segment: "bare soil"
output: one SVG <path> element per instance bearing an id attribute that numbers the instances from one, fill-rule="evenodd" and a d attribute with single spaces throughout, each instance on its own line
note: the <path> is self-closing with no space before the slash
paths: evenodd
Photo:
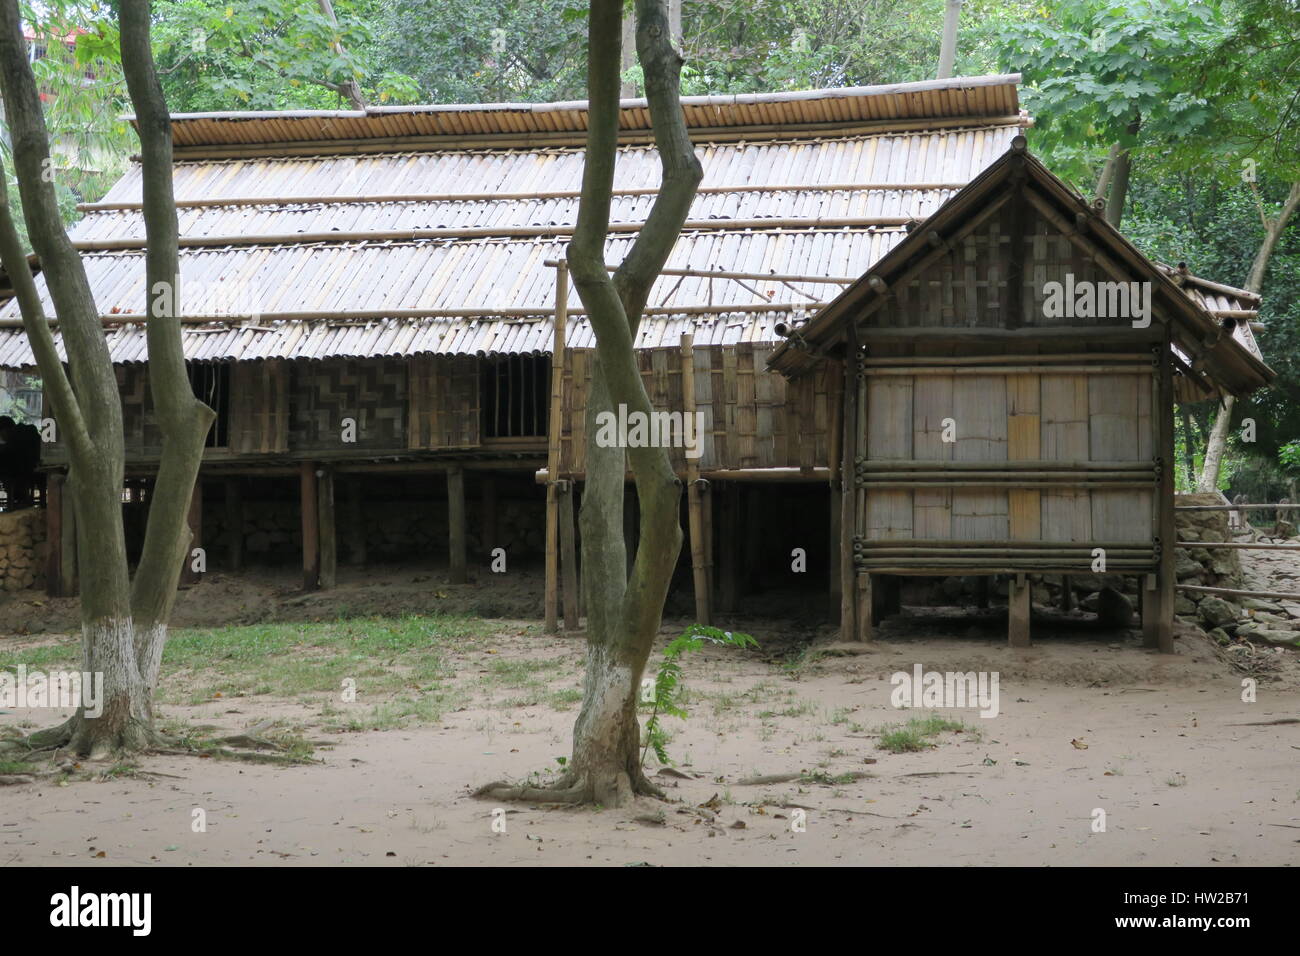
<path id="1" fill-rule="evenodd" d="M 1195 630 L 1182 629 L 1172 658 L 1145 650 L 1136 632 L 1103 634 L 1078 619 L 1039 623 L 1032 650 L 1009 649 L 998 612 L 909 615 L 886 626 L 879 641 L 866 646 L 838 646 L 825 626 L 767 617 L 727 622 L 758 637 L 760 651 L 706 650 L 684 662 L 690 718 L 667 721 L 674 767 L 649 766 L 671 798 L 614 810 L 494 806 L 469 795 L 490 779 L 546 778 L 568 751 L 582 669 L 583 635 L 544 637 L 537 632 L 533 603 L 520 620 L 500 620 L 491 636 L 452 653 L 449 678 L 462 702 L 432 722 L 408 719 L 389 729 L 340 733 L 313 698 L 259 694 L 164 706 L 167 719 L 236 730 L 276 718 L 318 741 L 315 764 L 283 767 L 194 757 L 144 756 L 132 768 L 83 768 L 93 779 L 46 780 L 0 789 L 0 865 L 562 865 L 837 865 L 1292 865 L 1300 859 L 1300 657 L 1282 648 L 1219 650 Z M 533 581 L 503 589 L 468 586 L 460 595 L 418 572 L 386 584 L 360 574 L 327 596 L 297 596 L 291 576 L 254 582 L 214 577 L 182 597 L 179 623 L 334 618 L 339 612 L 400 614 L 464 601 L 511 608 L 535 600 Z M 940 734 L 921 752 L 895 753 L 880 748 L 880 730 L 917 714 L 892 707 L 890 675 L 920 663 L 925 670 L 998 672 L 1001 713 L 987 720 L 971 709 L 941 711 L 967 728 Z M 64 622 L 65 601 L 17 612 L 11 601 L 2 614 L 8 627 L 25 613 Z M 76 640 L 67 633 L 0 638 L 5 650 Z M 0 727 L 54 723 L 54 713 L 0 713 Z M 362 696 L 333 709 L 361 713 L 382 702 Z M 1242 702 L 1242 680 L 1258 680 L 1258 702 Z M 206 833 L 192 829 L 195 809 L 206 814 Z M 678 620 L 665 626 L 663 641 L 681 630 Z M 501 678 L 517 668 L 528 680 Z M 744 782 L 793 774 L 781 782 Z"/>

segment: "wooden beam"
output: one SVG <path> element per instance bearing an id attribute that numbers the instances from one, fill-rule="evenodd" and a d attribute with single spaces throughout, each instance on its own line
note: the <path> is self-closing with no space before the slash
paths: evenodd
<path id="1" fill-rule="evenodd" d="M 336 584 L 337 560 L 337 546 L 335 504 L 335 478 L 334 471 L 329 465 L 323 465 L 317 471 L 317 496 L 319 539 L 319 584 L 322 589 L 333 589 Z"/>
<path id="2" fill-rule="evenodd" d="M 299 467 L 300 479 L 300 511 L 302 535 L 303 589 L 307 591 L 313 591 L 319 588 L 320 566 L 316 465 L 312 462 L 302 462 Z"/>
<path id="3" fill-rule="evenodd" d="M 452 584 L 465 584 L 467 580 L 467 532 L 464 472 L 462 468 L 452 468 L 447 473 L 449 550 L 449 579 Z"/>

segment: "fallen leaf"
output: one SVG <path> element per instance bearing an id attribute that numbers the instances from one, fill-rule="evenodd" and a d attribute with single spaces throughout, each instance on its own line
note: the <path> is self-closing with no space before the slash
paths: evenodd
<path id="1" fill-rule="evenodd" d="M 1072 739 L 1071 743 L 1074 748 L 1081 750 L 1088 749 L 1088 744 L 1085 743 L 1078 739 Z"/>

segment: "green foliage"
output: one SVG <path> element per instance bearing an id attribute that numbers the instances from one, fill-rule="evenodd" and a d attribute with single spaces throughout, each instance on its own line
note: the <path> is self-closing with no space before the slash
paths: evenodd
<path id="1" fill-rule="evenodd" d="M 338 88 L 355 80 L 369 104 L 418 98 L 418 89 L 409 78 L 379 62 L 370 21 L 381 7 L 366 0 L 340 0 L 334 6 L 336 24 L 323 14 L 315 0 L 155 0 L 154 50 L 169 107 L 176 112 L 242 109 L 351 108 Z"/>
<path id="2" fill-rule="evenodd" d="M 645 746 L 643 750 L 642 765 L 649 749 L 653 748 L 660 763 L 667 765 L 671 763 L 666 751 L 667 736 L 662 726 L 661 714 L 685 719 L 688 715 L 682 704 L 682 688 L 683 674 L 680 659 L 689 652 L 696 651 L 709 644 L 742 648 L 759 646 L 749 634 L 727 631 L 698 623 L 690 625 L 685 632 L 672 640 L 665 649 L 656 676 L 654 687 L 653 711 L 645 726 Z"/>
<path id="3" fill-rule="evenodd" d="M 1067 0 L 1052 7 L 1043 6 L 1034 20 L 1007 26 L 1002 33 L 1002 58 L 1008 68 L 1025 74 L 1024 98 L 1037 118 L 1033 149 L 1045 156 L 1053 171 L 1077 184 L 1092 180 L 1097 163 L 1113 143 L 1135 148 L 1141 141 L 1131 126 L 1140 122 L 1142 141 L 1160 141 L 1166 148 L 1206 128 L 1214 114 L 1200 90 L 1204 82 L 1202 67 L 1211 51 L 1230 34 L 1219 3 L 1182 0 Z"/>

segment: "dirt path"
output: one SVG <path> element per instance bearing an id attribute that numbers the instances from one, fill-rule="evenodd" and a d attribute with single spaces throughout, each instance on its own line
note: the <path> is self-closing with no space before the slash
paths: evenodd
<path id="1" fill-rule="evenodd" d="M 581 639 L 524 637 L 513 631 L 455 657 L 455 679 L 467 693 L 465 706 L 427 725 L 409 721 L 389 730 L 327 734 L 317 701 L 258 696 L 166 708 L 168 718 L 240 728 L 272 716 L 297 721 L 334 744 L 318 751 L 320 765 L 285 768 L 175 757 L 148 757 L 139 767 L 153 776 L 115 776 L 100 782 L 45 783 L 5 788 L 0 806 L 0 864 L 142 865 L 759 864 L 1289 865 L 1300 861 L 1300 723 L 1270 724 L 1300 714 L 1300 665 L 1288 651 L 1251 704 L 1241 701 L 1241 675 L 1222 662 L 1206 640 L 1184 636 L 1173 659 L 1143 650 L 1133 635 L 1109 643 L 1087 638 L 1044 643 L 1017 653 L 995 639 L 891 639 L 851 656 L 789 655 L 790 647 L 754 622 L 767 657 L 707 651 L 687 662 L 690 720 L 669 722 L 677 771 L 657 775 L 672 799 L 614 811 L 508 807 L 504 833 L 493 832 L 493 806 L 468 796 L 470 787 L 491 780 L 545 774 L 568 749 L 581 664 Z M 1000 677 L 1000 714 L 985 720 L 972 710 L 943 712 L 966 723 L 971 732 L 941 734 L 935 747 L 913 754 L 880 750 L 878 729 L 910 715 L 891 706 L 891 672 L 924 669 L 996 671 Z M 492 681 L 540 657 L 549 661 L 542 683 L 513 686 Z M 744 786 L 743 778 L 802 772 L 806 780 Z M 207 832 L 191 831 L 196 808 L 206 812 Z M 792 815 L 802 808 L 807 828 L 794 833 Z M 1097 810 L 1106 811 L 1106 832 L 1093 832 Z M 5 724 L 31 715 L 0 715 Z"/>

